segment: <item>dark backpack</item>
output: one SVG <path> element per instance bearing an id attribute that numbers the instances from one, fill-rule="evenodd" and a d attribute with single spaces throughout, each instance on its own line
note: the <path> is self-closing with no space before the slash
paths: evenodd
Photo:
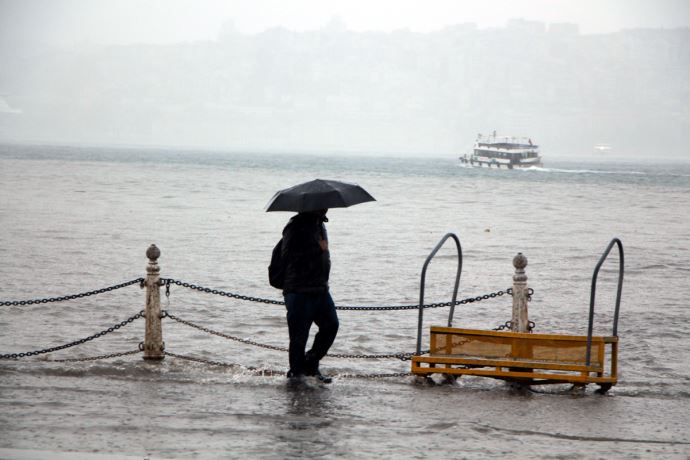
<path id="1" fill-rule="evenodd" d="M 283 289 L 285 276 L 285 269 L 281 255 L 282 251 L 282 245 L 283 239 L 281 238 L 275 246 L 272 253 L 270 264 L 268 268 L 269 280 L 270 285 L 278 289 Z"/>

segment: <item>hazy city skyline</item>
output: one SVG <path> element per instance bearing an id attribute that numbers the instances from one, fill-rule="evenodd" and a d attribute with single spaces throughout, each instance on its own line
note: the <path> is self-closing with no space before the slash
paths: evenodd
<path id="1" fill-rule="evenodd" d="M 314 151 L 446 155 L 466 154 L 478 132 L 531 136 L 544 147 L 546 155 L 589 154 L 596 143 L 612 144 L 611 154 L 687 157 L 683 139 L 690 128 L 690 27 L 689 1 L 640 1 L 576 2 L 563 0 L 520 2 L 496 0 L 474 6 L 464 2 L 375 2 L 367 6 L 361 2 L 224 2 L 148 1 L 0 1 L 0 141 L 169 146 L 173 147 L 279 151 Z"/>
<path id="2" fill-rule="evenodd" d="M 432 32 L 455 24 L 472 23 L 481 28 L 503 27 L 511 18 L 550 23 L 577 23 L 582 34 L 609 33 L 631 28 L 665 28 L 690 27 L 690 2 L 683 0 L 489 0 L 479 2 L 440 0 L 425 2 L 414 0 L 339 0 L 335 1 L 293 0 L 287 2 L 279 0 L 238 1 L 216 0 L 0 0 L 0 35 L 2 39 L 34 39 L 62 45 L 90 43 L 101 44 L 166 43 L 216 39 L 224 24 L 231 23 L 242 33 L 259 33 L 276 26 L 295 31 L 317 30 L 335 18 L 343 23 L 347 29 L 358 32 L 408 29 L 414 32 Z"/>

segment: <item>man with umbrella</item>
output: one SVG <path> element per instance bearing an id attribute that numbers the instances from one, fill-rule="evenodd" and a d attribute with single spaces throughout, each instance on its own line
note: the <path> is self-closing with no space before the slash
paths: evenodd
<path id="1" fill-rule="evenodd" d="M 328 221 L 326 214 L 330 207 L 346 207 L 367 201 L 374 201 L 373 197 L 358 185 L 335 181 L 318 179 L 277 192 L 267 206 L 266 211 L 297 211 L 284 228 L 280 253 L 283 270 L 282 288 L 286 306 L 290 343 L 288 377 L 299 380 L 304 376 L 314 376 L 323 383 L 330 383 L 332 378 L 321 375 L 318 362 L 326 355 L 336 336 L 339 324 L 335 306 L 329 291 L 330 258 L 326 228 L 324 223 Z M 310 350 L 305 352 L 312 322 L 319 328 Z"/>

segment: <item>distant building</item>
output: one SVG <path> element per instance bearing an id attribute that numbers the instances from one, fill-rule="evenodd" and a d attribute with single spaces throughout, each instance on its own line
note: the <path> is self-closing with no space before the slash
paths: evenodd
<path id="1" fill-rule="evenodd" d="M 538 21 L 533 21 L 522 19 L 511 19 L 507 22 L 506 29 L 509 31 L 518 31 L 523 33 L 527 33 L 536 35 L 545 33 L 546 27 L 545 23 Z"/>
<path id="2" fill-rule="evenodd" d="M 569 23 L 551 23 L 548 28 L 548 35 L 558 38 L 573 38 L 579 35 L 579 27 L 577 24 Z"/>

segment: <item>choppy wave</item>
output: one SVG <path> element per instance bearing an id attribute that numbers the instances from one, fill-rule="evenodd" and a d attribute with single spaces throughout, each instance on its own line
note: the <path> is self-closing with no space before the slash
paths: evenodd
<path id="1" fill-rule="evenodd" d="M 643 265 L 639 266 L 629 267 L 625 270 L 626 274 L 633 274 L 640 273 L 648 271 L 661 271 L 665 270 L 685 272 L 690 271 L 690 267 L 684 266 L 677 264 L 651 264 L 647 265 Z"/>
<path id="2" fill-rule="evenodd" d="M 596 169 L 581 169 L 559 168 L 536 167 L 514 169 L 515 171 L 553 173 L 580 175 L 631 176 L 646 176 L 652 178 L 657 178 L 662 179 L 666 178 L 671 179 L 675 179 L 690 178 L 690 174 L 685 174 L 668 171 L 659 172 L 632 170 L 618 170 Z"/>
<path id="3" fill-rule="evenodd" d="M 556 168 L 534 167 L 530 167 L 528 168 L 520 168 L 519 171 L 531 172 L 538 171 L 538 172 L 555 173 L 582 174 L 592 174 L 615 175 L 631 175 L 635 176 L 640 175 L 648 175 L 649 173 L 641 171 L 606 170 L 582 169 L 566 169 Z"/>
<path id="4" fill-rule="evenodd" d="M 284 376 L 257 376 L 253 367 L 287 371 L 287 353 L 254 348 L 166 320 L 162 324 L 167 351 L 207 360 L 207 364 L 172 358 L 152 364 L 135 357 L 80 363 L 61 363 L 38 360 L 0 362 L 3 421 L 0 428 L 15 445 L 55 445 L 55 441 L 82 441 L 90 449 L 127 452 L 140 438 L 111 428 L 113 420 L 142 424 L 140 432 L 149 432 L 153 413 L 158 441 L 152 454 L 202 458 L 209 445 L 217 445 L 218 426 L 242 429 L 242 436 L 228 436 L 231 448 L 245 456 L 266 452 L 267 433 L 279 432 L 270 442 L 281 451 L 311 419 L 339 421 L 340 425 L 323 436 L 326 447 L 342 446 L 333 456 L 391 457 L 396 446 L 434 445 L 441 457 L 463 452 L 463 439 L 442 434 L 476 421 L 495 427 L 518 427 L 540 435 L 527 438 L 548 453 L 559 432 L 589 442 L 551 457 L 623 457 L 618 440 L 635 450 L 635 443 L 667 438 L 651 429 L 664 423 L 669 438 L 687 441 L 688 372 L 687 337 L 690 332 L 684 309 L 689 266 L 683 252 L 688 234 L 683 212 L 690 204 L 690 166 L 554 161 L 522 172 L 455 169 L 453 160 L 356 159 L 303 157 L 176 155 L 163 152 L 121 157 L 117 151 L 95 163 L 71 161 L 93 157 L 87 150 L 65 161 L 59 155 L 28 165 L 21 155 L 11 161 L 0 152 L 3 197 L 0 212 L 10 220 L 2 229 L 2 298 L 31 298 L 91 290 L 124 273 L 129 280 L 145 269 L 145 250 L 152 241 L 162 247 L 162 276 L 195 281 L 204 286 L 266 298 L 279 297 L 264 279 L 270 251 L 286 217 L 261 212 L 278 184 L 301 181 L 305 176 L 330 175 L 368 183 L 379 203 L 332 213 L 334 275 L 332 287 L 337 303 L 358 305 L 413 304 L 418 301 L 420 269 L 432 246 L 448 229 L 460 229 L 465 260 L 460 293 L 461 299 L 509 287 L 514 270 L 510 262 L 517 249 L 529 256 L 529 284 L 537 291 L 529 310 L 541 333 L 581 333 L 585 330 L 592 269 L 611 232 L 622 236 L 628 261 L 621 309 L 619 383 L 603 398 L 589 385 L 583 398 L 541 387 L 546 394 L 515 395 L 500 381 L 467 377 L 451 385 L 415 384 L 408 360 L 325 360 L 321 370 L 337 378 L 331 387 L 303 393 L 287 391 Z M 85 337 L 142 309 L 145 298 L 138 286 L 70 303 L 7 308 L 1 312 L 0 351 L 29 350 Z M 288 345 L 284 307 L 254 304 L 173 286 L 171 297 L 163 299 L 165 309 L 211 329 L 271 344 Z M 419 312 L 343 312 L 333 353 L 388 353 L 414 350 Z M 456 308 L 457 327 L 493 328 L 511 317 L 510 296 Z M 428 303 L 450 300 L 456 256 L 451 244 L 439 253 L 428 278 Z M 65 356 L 92 356 L 136 347 L 144 333 L 143 321 L 70 352 Z M 614 258 L 602 269 L 595 328 L 609 333 L 617 272 Z M 506 441 L 513 452 L 524 446 L 524 435 L 485 428 L 487 436 L 471 432 L 475 444 L 498 458 Z M 423 343 L 429 343 L 428 325 L 446 324 L 448 311 L 439 308 L 424 312 Z M 63 430 L 67 416 L 81 427 L 92 426 L 75 439 Z M 186 450 L 171 450 L 188 424 L 200 430 L 185 438 Z M 345 376 L 396 373 L 402 377 L 374 380 Z M 237 413 L 260 414 L 248 427 Z M 663 458 L 665 444 L 643 446 Z M 626 421 L 626 437 L 609 421 Z M 155 168 L 142 168 L 142 161 L 161 163 Z M 226 450 L 208 452 L 210 458 L 222 457 Z M 325 434 L 303 429 L 311 439 Z M 320 447 L 305 456 L 315 456 L 325 451 Z M 69 404 L 56 410 L 54 400 Z M 415 435 L 421 442 L 404 443 Z M 101 179 L 107 165 L 108 183 Z M 679 191 L 668 192 L 670 181 Z"/>

